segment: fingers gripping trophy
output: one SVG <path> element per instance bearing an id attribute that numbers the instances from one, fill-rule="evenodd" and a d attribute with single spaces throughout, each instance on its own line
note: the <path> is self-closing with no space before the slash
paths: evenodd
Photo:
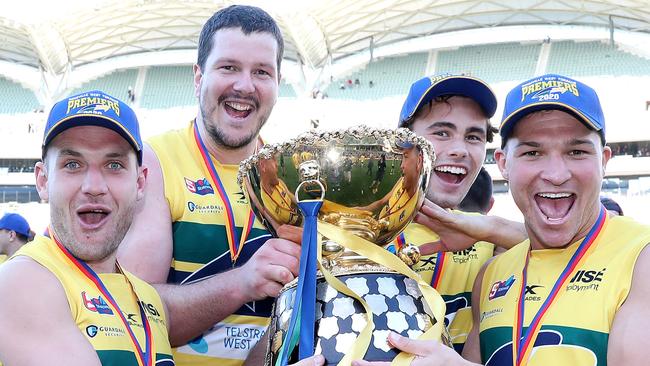
<path id="1" fill-rule="evenodd" d="M 352 360 L 393 361 L 393 365 L 408 365 L 412 356 L 399 353 L 388 346 L 387 337 L 391 330 L 411 338 L 437 339 L 449 344 L 444 327 L 445 306 L 441 297 L 409 268 L 419 262 L 418 247 L 402 244 L 393 247 L 391 243 L 414 217 L 423 202 L 434 157 L 432 146 L 425 140 L 406 129 L 383 130 L 360 126 L 344 130 L 318 133 L 310 132 L 285 143 L 266 145 L 256 154 L 241 163 L 238 178 L 256 213 L 273 234 L 282 224 L 303 227 L 303 234 L 299 277 L 285 286 L 276 300 L 272 314 L 266 360 L 266 366 L 282 366 L 316 354 L 323 354 L 327 365 L 350 365 Z M 400 167 L 402 174 L 385 174 L 387 165 Z M 370 162 L 378 168 L 369 176 L 367 167 Z"/>

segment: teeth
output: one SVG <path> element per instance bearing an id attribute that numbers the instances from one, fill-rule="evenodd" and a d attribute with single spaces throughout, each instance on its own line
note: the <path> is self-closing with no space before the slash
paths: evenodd
<path id="1" fill-rule="evenodd" d="M 463 175 L 467 174 L 466 169 L 461 167 L 453 166 L 439 166 L 435 168 L 436 171 L 454 174 L 461 174 Z"/>
<path id="2" fill-rule="evenodd" d="M 548 192 L 550 193 L 538 193 L 537 195 L 544 198 L 553 199 L 567 198 L 571 196 L 571 194 L 569 193 L 552 193 Z"/>
<path id="3" fill-rule="evenodd" d="M 237 110 L 240 111 L 247 111 L 252 109 L 253 108 L 249 105 L 235 102 L 227 102 L 226 104 L 232 108 Z"/>

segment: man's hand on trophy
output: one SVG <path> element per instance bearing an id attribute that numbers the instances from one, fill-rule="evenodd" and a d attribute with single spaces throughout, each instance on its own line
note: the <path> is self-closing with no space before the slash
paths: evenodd
<path id="1" fill-rule="evenodd" d="M 425 198 L 425 201 L 415 218 L 415 222 L 427 227 L 436 233 L 441 238 L 437 241 L 425 244 L 419 247 L 422 255 L 429 255 L 439 251 L 458 251 L 470 248 L 475 243 L 488 236 L 490 231 L 494 229 L 485 218 L 486 216 L 470 214 L 464 214 L 444 209 Z"/>
<path id="2" fill-rule="evenodd" d="M 439 366 L 437 365 L 452 366 L 454 365 L 461 366 L 477 365 L 462 358 L 459 354 L 455 352 L 453 348 L 448 347 L 437 341 L 433 340 L 425 341 L 409 339 L 391 331 L 388 337 L 389 345 L 401 351 L 415 355 L 415 357 L 409 366 Z M 360 360 L 352 361 L 352 366 L 390 366 L 391 362 L 371 362 Z"/>
<path id="3" fill-rule="evenodd" d="M 298 275 L 299 269 L 300 245 L 292 240 L 296 240 L 300 241 L 300 236 L 296 236 L 297 232 L 291 229 L 278 230 L 279 235 L 283 235 L 286 238 L 276 238 L 270 239 L 252 256 L 248 262 L 237 269 L 243 273 L 241 277 L 244 285 L 244 289 L 251 301 L 263 299 L 267 297 L 276 297 L 279 293 L 283 286 L 291 281 Z"/>
<path id="4" fill-rule="evenodd" d="M 288 366 L 320 366 L 324 365 L 325 361 L 325 358 L 321 355 L 317 355 L 310 357 Z"/>

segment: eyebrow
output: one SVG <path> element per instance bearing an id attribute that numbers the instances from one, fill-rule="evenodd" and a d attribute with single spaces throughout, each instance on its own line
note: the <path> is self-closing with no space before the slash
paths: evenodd
<path id="1" fill-rule="evenodd" d="M 62 156 L 82 157 L 83 156 L 80 152 L 70 149 L 62 149 L 59 155 Z M 120 158 L 128 156 L 128 151 L 124 152 L 115 152 L 107 153 L 104 158 Z"/>
<path id="2" fill-rule="evenodd" d="M 590 140 L 586 139 L 572 139 L 568 142 L 570 146 L 585 145 L 589 145 L 595 148 L 595 144 Z M 523 146 L 528 147 L 534 147 L 536 148 L 541 147 L 541 144 L 536 142 L 530 141 L 522 141 L 515 146 L 515 148 L 518 148 Z"/>
<path id="3" fill-rule="evenodd" d="M 239 65 L 243 63 L 239 60 L 232 58 L 220 58 L 215 61 L 215 64 L 222 63 L 230 63 Z M 255 66 L 260 67 L 273 67 L 277 64 L 273 63 L 256 63 Z"/>
<path id="4" fill-rule="evenodd" d="M 470 127 L 466 129 L 466 133 L 478 133 L 484 135 L 486 134 L 486 130 L 484 128 L 474 127 Z"/>
<path id="5" fill-rule="evenodd" d="M 457 130 L 456 125 L 450 122 L 446 121 L 438 121 L 433 123 L 427 127 L 427 129 L 440 128 L 448 128 L 453 130 Z"/>

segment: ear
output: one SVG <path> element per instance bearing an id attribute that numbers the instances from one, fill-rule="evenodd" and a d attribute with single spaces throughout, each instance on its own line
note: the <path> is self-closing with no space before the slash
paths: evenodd
<path id="1" fill-rule="evenodd" d="M 198 99 L 200 96 L 201 82 L 202 78 L 202 74 L 201 67 L 197 64 L 193 64 L 194 81 L 195 95 Z"/>
<path id="2" fill-rule="evenodd" d="M 42 201 L 48 201 L 49 197 L 47 185 L 48 183 L 48 176 L 46 167 L 43 162 L 37 162 L 35 166 L 36 189 Z"/>
<path id="3" fill-rule="evenodd" d="M 144 166 L 138 168 L 137 187 L 137 191 L 136 198 L 139 202 L 144 196 L 145 192 L 146 180 L 148 173 L 148 168 Z"/>
<path id="4" fill-rule="evenodd" d="M 611 159 L 612 155 L 612 151 L 610 147 L 608 146 L 604 146 L 602 156 L 602 172 L 603 178 L 605 175 L 607 162 Z"/>
<path id="5" fill-rule="evenodd" d="M 498 167 L 502 175 L 507 182 L 508 179 L 508 172 L 506 166 L 506 157 L 507 155 L 505 150 L 501 149 L 497 149 L 494 153 L 494 157 L 496 161 Z"/>

